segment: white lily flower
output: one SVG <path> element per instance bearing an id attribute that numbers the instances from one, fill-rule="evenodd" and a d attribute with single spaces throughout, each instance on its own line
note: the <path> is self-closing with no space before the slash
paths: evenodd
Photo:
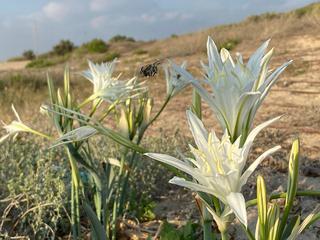
<path id="1" fill-rule="evenodd" d="M 253 140 L 262 129 L 279 119 L 278 117 L 261 124 L 252 130 L 243 146 L 240 148 L 240 137 L 232 144 L 226 131 L 220 142 L 213 131 L 208 133 L 203 124 L 191 111 L 187 111 L 188 122 L 194 138 L 197 148 L 190 146 L 191 151 L 195 159 L 187 158 L 182 161 L 176 158 L 164 154 L 148 153 L 146 155 L 154 159 L 172 166 L 186 173 L 192 177 L 195 181 L 187 181 L 185 178 L 175 177 L 169 181 L 171 183 L 188 188 L 195 191 L 208 193 L 220 199 L 226 206 L 230 208 L 229 215 L 232 211 L 242 224 L 247 225 L 247 218 L 246 213 L 245 200 L 241 192 L 241 188 L 245 184 L 252 173 L 264 158 L 280 149 L 279 145 L 267 151 L 260 156 L 243 172 Z M 213 214 L 214 218 L 218 217 Z"/>
<path id="2" fill-rule="evenodd" d="M 212 92 L 207 91 L 192 75 L 183 69 L 178 69 L 184 78 L 189 80 L 197 90 L 201 96 L 215 112 L 217 118 L 223 129 L 227 129 L 233 143 L 240 135 L 244 136 L 241 142 L 242 145 L 245 140 L 252 127 L 254 117 L 259 107 L 279 76 L 291 62 L 291 61 L 285 63 L 274 71 L 269 71 L 269 63 L 273 53 L 273 48 L 265 54 L 267 48 L 269 43 L 269 40 L 262 44 L 250 58 L 247 64 L 243 63 L 242 57 L 239 53 L 235 62 L 234 62 L 229 52 L 225 48 L 221 49 L 220 54 L 213 40 L 209 36 L 207 44 L 208 66 L 202 64 L 205 71 L 205 78 L 204 82 L 210 86 Z"/>
<path id="3" fill-rule="evenodd" d="M 13 120 L 10 124 L 7 124 L 3 123 L 4 126 L 3 127 L 7 132 L 7 134 L 0 138 L 0 144 L 8 138 L 13 136 L 15 139 L 19 132 L 27 132 L 37 134 L 48 138 L 48 136 L 34 130 L 23 123 L 21 119 L 14 106 L 15 105 L 11 105 L 12 109 L 17 120 Z"/>
<path id="4" fill-rule="evenodd" d="M 185 81 L 187 80 L 182 77 L 184 76 L 179 73 L 181 70 L 178 69 L 186 69 L 187 65 L 186 61 L 183 62 L 181 66 L 180 66 L 169 60 L 169 64 L 165 65 L 164 69 L 167 86 L 167 96 L 174 96 L 177 94 L 187 86 L 190 84 L 190 81 Z"/>
<path id="5" fill-rule="evenodd" d="M 113 77 L 113 74 L 117 61 L 116 59 L 111 62 L 106 63 L 96 64 L 90 61 L 88 61 L 89 66 L 89 70 L 83 72 L 83 76 L 89 80 L 93 85 L 94 89 L 93 90 L 93 94 L 90 99 L 100 98 L 106 101 L 111 103 L 117 100 L 120 100 L 128 97 L 132 97 L 139 93 L 139 91 L 144 90 L 143 83 L 137 83 L 137 79 L 138 78 L 134 77 L 127 81 L 123 81 L 119 80 L 121 73 L 117 77 Z"/>

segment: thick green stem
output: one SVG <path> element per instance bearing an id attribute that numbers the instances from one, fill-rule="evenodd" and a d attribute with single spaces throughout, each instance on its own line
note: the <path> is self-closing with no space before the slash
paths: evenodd
<path id="1" fill-rule="evenodd" d="M 221 240 L 228 240 L 228 236 L 226 232 L 221 232 Z"/>

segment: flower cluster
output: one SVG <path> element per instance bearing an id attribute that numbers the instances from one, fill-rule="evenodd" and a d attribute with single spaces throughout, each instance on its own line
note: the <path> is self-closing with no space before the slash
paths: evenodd
<path id="1" fill-rule="evenodd" d="M 244 171 L 244 168 L 248 158 L 248 154 L 255 137 L 263 128 L 276 121 L 280 117 L 267 121 L 252 130 L 253 120 L 259 107 L 282 71 L 289 65 L 291 60 L 273 71 L 269 71 L 269 63 L 273 53 L 273 49 L 265 53 L 270 40 L 263 43 L 250 58 L 247 64 L 244 64 L 241 54 L 237 54 L 236 62 L 224 47 L 219 53 L 214 41 L 209 37 L 207 43 L 208 65 L 201 63 L 204 70 L 202 83 L 186 70 L 184 63 L 181 67 L 173 64 L 172 71 L 166 74 L 167 79 L 171 79 L 169 89 L 175 83 L 179 89 L 191 83 L 201 97 L 213 110 L 224 132 L 220 141 L 213 131 L 208 133 L 200 119 L 188 110 L 187 115 L 188 120 L 197 148 L 190 146 L 190 150 L 194 157 L 181 160 L 163 154 L 147 153 L 149 157 L 170 165 L 186 173 L 192 177 L 192 182 L 180 177 L 175 177 L 169 182 L 200 192 L 205 193 L 217 198 L 225 205 L 224 212 L 220 215 L 212 208 L 207 205 L 209 211 L 217 222 L 226 221 L 227 216 L 233 212 L 242 224 L 247 225 L 246 209 L 245 200 L 241 192 L 242 187 L 262 160 L 279 149 L 279 146 L 270 149 L 259 157 Z M 208 85 L 212 91 L 208 91 L 204 85 Z M 174 78 L 169 76 L 180 76 Z"/>
<path id="2" fill-rule="evenodd" d="M 243 172 L 251 146 L 256 135 L 264 128 L 278 119 L 276 118 L 266 122 L 256 127 L 249 135 L 243 147 L 240 147 L 240 137 L 233 143 L 230 142 L 230 138 L 226 130 L 220 142 L 214 131 L 208 133 L 203 124 L 191 111 L 187 111 L 187 119 L 197 148 L 189 146 L 194 158 L 187 158 L 180 160 L 164 154 L 148 153 L 146 155 L 154 159 L 172 166 L 192 176 L 193 181 L 188 181 L 183 178 L 175 177 L 169 182 L 178 185 L 183 186 L 198 192 L 204 192 L 217 197 L 232 210 L 241 222 L 246 226 L 247 224 L 245 201 L 241 191 L 242 186 L 246 183 L 249 177 L 263 159 L 279 149 L 280 147 L 278 146 L 268 150 L 259 157 Z M 225 212 L 230 212 L 226 208 Z"/>

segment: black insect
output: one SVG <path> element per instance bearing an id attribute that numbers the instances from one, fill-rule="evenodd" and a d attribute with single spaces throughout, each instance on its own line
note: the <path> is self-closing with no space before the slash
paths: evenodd
<path id="1" fill-rule="evenodd" d="M 145 77 L 152 77 L 156 75 L 158 71 L 158 65 L 160 65 L 162 61 L 160 60 L 159 60 L 155 62 L 141 67 L 140 72 L 141 75 Z"/>

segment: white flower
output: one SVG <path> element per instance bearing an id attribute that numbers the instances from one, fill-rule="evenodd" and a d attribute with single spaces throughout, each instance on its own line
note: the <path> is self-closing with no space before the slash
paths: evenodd
<path id="1" fill-rule="evenodd" d="M 111 62 L 107 63 L 95 64 L 89 60 L 88 62 L 89 66 L 89 70 L 83 72 L 83 76 L 86 78 L 92 83 L 94 87 L 93 91 L 94 93 L 91 98 L 93 99 L 100 98 L 105 100 L 111 103 L 117 100 L 120 100 L 128 97 L 132 97 L 136 95 L 140 91 L 145 89 L 142 87 L 143 83 L 137 83 L 137 79 L 138 78 L 134 77 L 127 81 L 123 81 L 119 80 L 121 73 L 117 77 L 113 77 L 113 74 L 117 61 L 116 59 Z"/>
<path id="2" fill-rule="evenodd" d="M 264 128 L 278 119 L 277 117 L 264 123 L 252 130 L 242 148 L 240 146 L 240 137 L 232 144 L 226 131 L 220 142 L 213 131 L 208 133 L 203 124 L 191 111 L 187 111 L 187 116 L 190 128 L 192 132 L 197 148 L 190 146 L 191 151 L 195 159 L 186 158 L 182 161 L 170 156 L 163 154 L 150 153 L 146 154 L 150 157 L 161 162 L 168 164 L 192 176 L 194 181 L 188 181 L 183 178 L 175 177 L 169 181 L 171 183 L 185 187 L 195 191 L 208 193 L 220 199 L 227 207 L 224 215 L 234 212 L 240 222 L 247 226 L 247 218 L 246 213 L 245 200 L 241 192 L 241 188 L 247 181 L 249 177 L 263 159 L 279 149 L 281 147 L 278 146 L 268 150 L 259 157 L 243 172 L 251 146 L 256 135 Z M 211 211 L 214 218 L 216 217 Z"/>
<path id="3" fill-rule="evenodd" d="M 13 136 L 15 139 L 19 132 L 23 132 L 38 133 L 23 123 L 18 114 L 14 106 L 15 105 L 12 105 L 12 109 L 17 119 L 18 120 L 14 120 L 9 124 L 7 124 L 3 123 L 4 126 L 3 127 L 7 132 L 7 134 L 0 138 L 0 143 L 1 143 L 11 136 Z"/>
<path id="4" fill-rule="evenodd" d="M 204 82 L 210 86 L 212 92 L 207 91 L 199 82 L 195 80 L 191 74 L 182 69 L 178 69 L 183 77 L 191 82 L 198 91 L 201 96 L 215 112 L 217 118 L 223 129 L 227 129 L 233 143 L 240 135 L 244 136 L 240 143 L 243 143 L 251 129 L 255 115 L 259 107 L 262 103 L 267 94 L 282 72 L 292 62 L 290 61 L 285 63 L 272 72 L 269 68 L 269 63 L 274 50 L 272 49 L 265 54 L 267 48 L 269 43 L 269 40 L 262 44 L 250 58 L 247 64 L 243 63 L 242 57 L 239 53 L 235 63 L 229 52 L 223 48 L 219 53 L 213 40 L 209 36 L 207 44 L 208 66 L 202 64 L 205 71 L 205 78 Z"/>
<path id="5" fill-rule="evenodd" d="M 180 74 L 181 70 L 186 69 L 188 63 L 184 62 L 183 62 L 181 66 L 177 65 L 173 62 L 169 60 L 169 65 L 165 65 L 164 69 L 167 86 L 167 96 L 173 96 L 177 94 L 182 90 L 188 85 L 190 84 L 190 81 L 186 81 L 186 79 L 184 79 L 183 75 Z"/>

